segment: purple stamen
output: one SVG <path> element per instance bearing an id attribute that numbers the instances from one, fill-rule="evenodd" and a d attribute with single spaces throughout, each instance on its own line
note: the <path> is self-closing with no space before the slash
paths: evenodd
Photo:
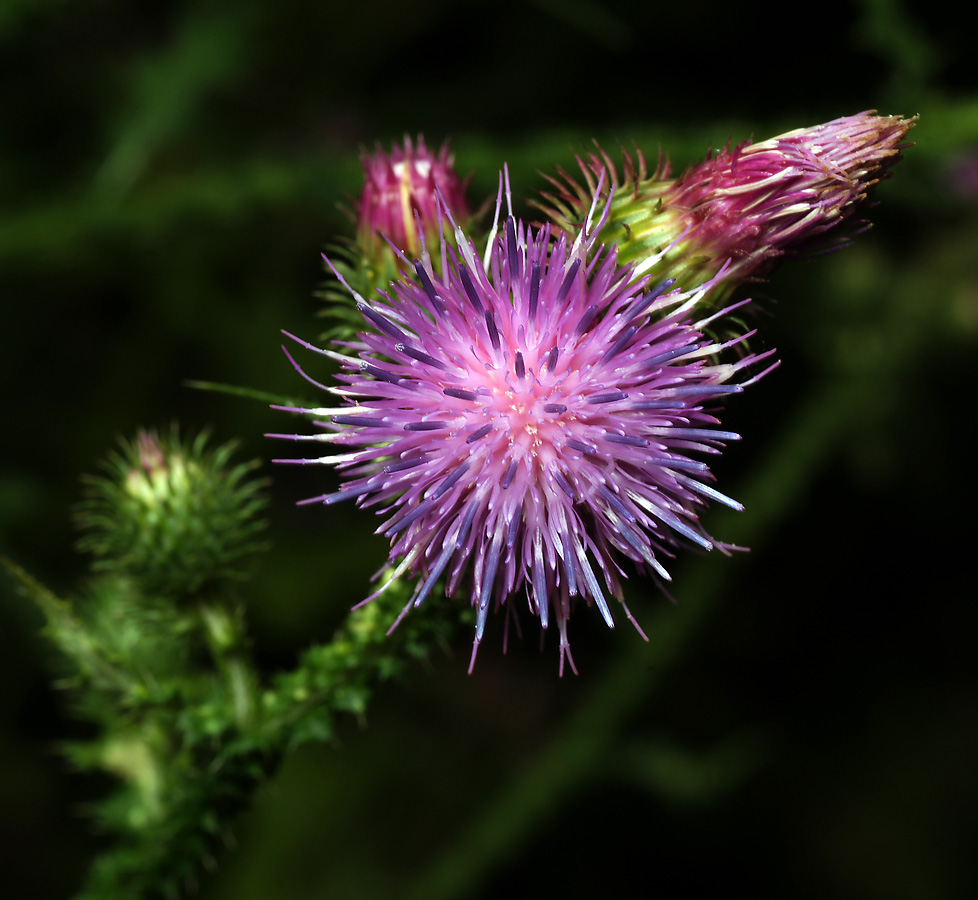
<path id="1" fill-rule="evenodd" d="M 672 287 L 675 282 L 675 278 L 671 278 L 664 281 L 634 302 L 627 312 L 630 320 L 633 320 L 643 314 L 653 302 Z"/>
<path id="2" fill-rule="evenodd" d="M 557 293 L 556 302 L 559 305 L 565 301 L 580 268 L 581 260 L 576 258 L 567 271 Z"/>
<path id="3" fill-rule="evenodd" d="M 650 441 L 639 436 L 631 435 L 606 434 L 603 438 L 607 441 L 614 443 L 644 448 L 651 446 Z"/>
<path id="4" fill-rule="evenodd" d="M 400 343 L 395 345 L 395 350 L 404 354 L 417 361 L 441 370 L 445 370 L 447 366 L 439 360 L 432 356 L 422 351 L 405 344 Z"/>
<path id="5" fill-rule="evenodd" d="M 463 286 L 463 289 L 467 297 L 473 306 L 480 314 L 484 312 L 484 308 L 468 271 L 464 266 L 459 266 L 458 273 Z"/>
<path id="6" fill-rule="evenodd" d="M 501 487 L 505 490 L 510 487 L 515 477 L 518 467 L 518 462 L 514 460 L 510 462 L 510 463 L 501 481 Z"/>
<path id="7" fill-rule="evenodd" d="M 393 384 L 397 384 L 402 380 L 400 376 L 395 375 L 361 360 L 360 367 L 361 372 L 371 375 L 378 380 Z"/>
<path id="8" fill-rule="evenodd" d="M 602 358 L 602 363 L 606 363 L 618 354 L 627 345 L 634 335 L 638 328 L 638 325 L 629 325 L 621 334 L 607 351 Z"/>
<path id="9" fill-rule="evenodd" d="M 627 399 L 628 394 L 619 390 L 610 390 L 592 395 L 585 400 L 590 404 L 602 404 L 614 402 Z"/>
<path id="10" fill-rule="evenodd" d="M 531 274 L 530 289 L 528 305 L 528 317 L 530 321 L 535 321 L 537 310 L 539 293 L 541 270 L 539 262 L 533 262 L 531 269 Z"/>
<path id="11" fill-rule="evenodd" d="M 365 302 L 358 302 L 357 307 L 360 312 L 378 327 L 381 331 L 399 340 L 405 340 L 408 336 L 389 319 L 385 316 L 369 307 Z"/>
<path id="12" fill-rule="evenodd" d="M 597 313 L 597 307 L 591 304 L 584 312 L 575 329 L 575 335 L 579 337 L 585 333 L 591 325 Z"/>
<path id="13" fill-rule="evenodd" d="M 494 350 L 498 351 L 500 347 L 500 336 L 491 310 L 485 310 L 485 322 L 489 337 Z"/>
<path id="14" fill-rule="evenodd" d="M 492 423 L 487 423 L 468 436 L 465 443 L 469 444 L 473 443 L 489 434 L 493 429 Z"/>
<path id="15" fill-rule="evenodd" d="M 434 420 L 422 420 L 424 421 L 409 423 L 404 426 L 404 430 L 410 432 L 426 432 L 445 429 L 449 425 L 446 422 Z"/>
<path id="16" fill-rule="evenodd" d="M 415 269 L 420 283 L 424 291 L 428 297 L 433 307 L 437 313 L 443 314 L 447 311 L 445 306 L 438 297 L 433 284 L 428 274 L 419 259 L 415 264 Z"/>
<path id="17" fill-rule="evenodd" d="M 436 500 L 445 494 L 470 468 L 470 461 L 463 461 L 454 471 L 437 489 L 431 496 Z"/>
<path id="18" fill-rule="evenodd" d="M 442 392 L 446 395 L 454 398 L 471 402 L 477 401 L 479 395 L 474 392 L 474 391 L 456 388 L 445 388 Z"/>
<path id="19" fill-rule="evenodd" d="M 335 415 L 330 418 L 334 424 L 345 425 L 353 427 L 384 427 L 388 424 L 384 418 L 377 417 L 350 415 Z"/>

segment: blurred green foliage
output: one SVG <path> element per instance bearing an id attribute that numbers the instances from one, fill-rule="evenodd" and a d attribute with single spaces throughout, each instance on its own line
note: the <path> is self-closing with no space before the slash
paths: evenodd
<path id="1" fill-rule="evenodd" d="M 313 4 L 305 0 L 136 3 L 6 0 L 0 7 L 0 299 L 0 381 L 6 389 L 6 436 L 0 450 L 0 548 L 61 593 L 74 587 L 83 570 L 70 522 L 81 482 L 119 435 L 171 423 L 241 441 L 245 458 L 277 455 L 261 434 L 284 429 L 281 416 L 260 404 L 186 388 L 196 378 L 292 394 L 297 378 L 278 348 L 279 329 L 315 337 L 321 248 L 349 225 L 337 205 L 359 188 L 357 146 L 422 131 L 432 145 L 449 136 L 477 200 L 492 193 L 503 160 L 524 198 L 589 140 L 664 149 L 679 169 L 713 146 L 870 109 L 921 116 L 905 159 L 877 193 L 876 228 L 844 253 L 783 269 L 753 293 L 762 342 L 779 348 L 783 367 L 731 407 L 726 419 L 746 437 L 718 469 L 722 488 L 747 503 L 745 514 L 711 513 L 711 532 L 753 548 L 732 560 L 689 557 L 676 570 L 674 607 L 643 582 L 632 583 L 630 603 L 652 643 L 581 612 L 570 624 L 580 678 L 557 681 L 554 646 L 538 654 L 533 629 L 501 655 L 499 627 L 486 638 L 474 676 L 465 675 L 469 638 L 376 699 L 364 724 L 350 717 L 330 746 L 303 747 L 239 819 L 235 844 L 199 888 L 202 898 L 496 897 L 529 894 L 698 897 L 733 888 L 759 896 L 907 900 L 972 896 L 978 885 L 972 847 L 978 830 L 978 677 L 971 656 L 978 621 L 967 563 L 971 493 L 961 424 L 974 379 L 978 293 L 978 84 L 967 33 L 937 4 L 919 11 L 895 0 L 862 0 L 794 25 L 775 4 L 670 6 L 607 2 Z M 0 855 L 8 894 L 55 899 L 78 889 L 90 857 L 105 844 L 84 813 L 108 785 L 69 771 L 58 745 L 90 736 L 50 682 L 52 657 L 39 635 L 40 615 L 0 581 Z M 274 479 L 270 551 L 246 594 L 247 617 L 257 659 L 269 674 L 289 669 L 308 644 L 328 640 L 385 555 L 370 515 L 292 506 L 328 486 L 329 474 L 267 469 Z"/>

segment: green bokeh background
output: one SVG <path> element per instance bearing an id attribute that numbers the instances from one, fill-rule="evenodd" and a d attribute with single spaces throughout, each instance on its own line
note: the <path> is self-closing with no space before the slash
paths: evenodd
<path id="1" fill-rule="evenodd" d="M 592 139 L 667 151 L 677 170 L 726 141 L 762 137 L 869 108 L 921 116 L 905 159 L 876 193 L 875 228 L 844 253 L 790 265 L 753 290 L 761 346 L 778 346 L 782 369 L 730 405 L 725 423 L 746 436 L 719 464 L 720 487 L 748 504 L 740 516 L 714 510 L 706 524 L 716 535 L 754 548 L 731 559 L 688 556 L 675 566 L 675 606 L 636 580 L 629 604 L 652 638 L 647 646 L 625 624 L 608 633 L 594 611 L 579 610 L 570 627 L 580 677 L 558 678 L 553 636 L 540 654 L 533 626 L 502 655 L 500 622 L 491 627 L 473 676 L 466 675 L 469 636 L 378 696 L 365 722 L 348 721 L 335 745 L 303 748 L 259 794 L 199 892 L 205 900 L 565 896 L 700 898 L 722 891 L 759 897 L 925 900 L 973 896 L 978 889 L 978 672 L 970 657 L 978 630 L 972 583 L 972 417 L 978 318 L 978 77 L 968 36 L 938 2 L 912 14 L 896 0 L 861 0 L 789 17 L 781 5 L 600 3 L 582 0 L 344 4 L 257 0 L 125 4 L 115 0 L 1 0 L 0 5 L 0 380 L 5 396 L 0 464 L 0 549 L 65 594 L 85 577 L 70 520 L 80 481 L 119 436 L 178 420 L 188 433 L 205 426 L 263 460 L 282 451 L 261 435 L 293 424 L 260 404 L 187 388 L 194 378 L 288 394 L 299 386 L 279 348 L 281 328 L 314 339 L 323 245 L 349 225 L 337 204 L 359 189 L 358 147 L 422 132 L 432 145 L 448 136 L 477 201 L 491 194 L 503 160 L 524 198 Z M 0 580 L 0 867 L 8 897 L 69 897 L 106 837 L 93 833 L 84 810 L 108 785 L 68 770 L 57 745 L 88 733 L 51 682 L 52 662 L 36 610 Z M 327 639 L 385 557 L 370 514 L 293 506 L 332 484 L 329 472 L 264 468 L 274 476 L 271 540 L 247 595 L 254 649 L 268 672 L 288 667 L 307 644 Z"/>

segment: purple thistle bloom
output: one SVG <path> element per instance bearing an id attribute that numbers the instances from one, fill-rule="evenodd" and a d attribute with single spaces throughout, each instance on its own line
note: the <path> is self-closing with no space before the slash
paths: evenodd
<path id="1" fill-rule="evenodd" d="M 416 278 L 402 278 L 372 302 L 353 294 L 369 328 L 340 352 L 294 341 L 341 363 L 340 385 L 326 388 L 344 404 L 338 407 L 292 410 L 317 417 L 325 433 L 284 437 L 336 445 L 345 451 L 331 457 L 283 462 L 324 462 L 343 472 L 342 489 L 302 502 L 331 504 L 351 498 L 386 517 L 378 530 L 391 541 L 392 580 L 408 572 L 419 579 L 407 608 L 420 605 L 443 577 L 449 597 L 462 589 L 478 612 L 472 662 L 482 638 L 490 605 L 510 607 L 519 593 L 544 628 L 555 621 L 560 635 L 560 669 L 568 656 L 567 621 L 575 597 L 597 606 L 609 627 L 614 625 L 608 595 L 624 604 L 620 580 L 625 559 L 665 581 L 670 578 L 662 563 L 682 543 L 727 550 L 704 531 L 697 514 L 708 498 L 739 509 L 740 504 L 714 489 L 708 465 L 697 457 L 712 454 L 739 435 L 717 429 L 716 402 L 761 377 L 740 380 L 744 371 L 770 355 L 741 352 L 732 363 L 717 360 L 749 334 L 719 344 L 707 333 L 712 317 L 695 321 L 690 314 L 712 282 L 688 293 L 632 276 L 630 267 L 619 267 L 615 247 L 593 253 L 595 228 L 553 240 L 548 227 L 535 232 L 509 215 L 500 237 L 493 229 L 484 263 L 470 240 L 455 226 L 457 252 L 442 245 L 440 276 L 426 251 L 415 265 Z"/>

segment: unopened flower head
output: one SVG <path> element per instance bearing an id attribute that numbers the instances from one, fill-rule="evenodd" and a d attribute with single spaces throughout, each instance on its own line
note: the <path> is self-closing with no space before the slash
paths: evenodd
<path id="1" fill-rule="evenodd" d="M 619 186 L 616 166 L 602 150 L 577 159 L 585 180 L 582 186 L 564 171 L 550 180 L 554 188 L 539 205 L 559 227 L 571 234 L 588 209 L 599 178 L 618 187 L 600 240 L 619 244 L 619 264 L 634 263 L 634 273 L 676 278 L 679 285 L 690 288 L 706 283 L 729 261 L 728 275 L 709 298 L 715 303 L 740 282 L 765 274 L 781 254 L 832 249 L 868 226 L 859 216 L 869 190 L 899 158 L 905 136 L 916 120 L 893 116 L 877 116 L 872 110 L 809 128 L 798 129 L 755 144 L 749 142 L 727 149 L 687 169 L 678 179 L 669 179 L 669 165 L 661 160 L 650 177 L 641 152 L 624 154 L 623 177 Z"/>
<path id="2" fill-rule="evenodd" d="M 244 557 L 260 548 L 255 537 L 263 527 L 263 481 L 250 477 L 256 463 L 232 464 L 233 443 L 209 450 L 205 433 L 190 441 L 182 441 L 175 431 L 167 437 L 141 430 L 134 442 L 123 442 L 121 450 L 105 463 L 106 475 L 88 480 L 87 498 L 79 511 L 79 521 L 87 531 L 79 544 L 96 555 L 94 569 L 131 576 L 147 592 L 169 597 L 190 597 L 221 582 L 241 577 L 239 564 Z"/>
<path id="3" fill-rule="evenodd" d="M 690 318 L 703 291 L 676 291 L 669 281 L 654 286 L 618 265 L 614 248 L 598 251 L 587 231 L 553 241 L 547 227 L 535 232 L 509 215 L 499 236 L 494 228 L 484 262 L 459 229 L 454 249 L 443 250 L 438 275 L 427 254 L 415 263 L 415 278 L 400 280 L 381 298 L 356 298 L 368 330 L 338 350 L 320 350 L 296 338 L 299 344 L 340 362 L 340 385 L 326 388 L 342 405 L 292 410 L 316 417 L 325 433 L 284 437 L 331 445 L 340 452 L 317 460 L 335 466 L 345 476 L 341 489 L 302 502 L 331 504 L 352 498 L 362 507 L 379 507 L 396 577 L 409 573 L 419 577 L 408 607 L 420 605 L 444 577 L 448 596 L 463 592 L 478 611 L 473 662 L 490 607 L 525 603 L 545 628 L 555 622 L 560 635 L 561 669 L 568 652 L 566 623 L 576 597 L 596 606 L 609 626 L 613 624 L 609 595 L 622 602 L 622 562 L 630 560 L 659 579 L 669 579 L 664 563 L 684 541 L 702 548 L 722 547 L 701 526 L 698 513 L 709 498 L 739 509 L 739 504 L 715 489 L 705 458 L 739 436 L 717 428 L 716 403 L 757 378 L 744 375 L 762 358 L 737 347 L 732 362 L 718 362 L 742 336 L 722 345 L 709 337 L 709 321 Z"/>
<path id="4" fill-rule="evenodd" d="M 456 173 L 446 142 L 437 155 L 428 150 L 423 139 L 419 136 L 416 146 L 406 137 L 402 146 L 395 145 L 389 154 L 378 147 L 374 154 L 363 153 L 364 184 L 357 204 L 357 238 L 361 251 L 376 264 L 378 256 L 390 252 L 385 237 L 412 258 L 420 255 L 424 237 L 437 241 L 441 235 L 439 219 L 439 193 L 458 222 L 468 219 L 470 211 L 466 195 L 466 186 Z"/>

